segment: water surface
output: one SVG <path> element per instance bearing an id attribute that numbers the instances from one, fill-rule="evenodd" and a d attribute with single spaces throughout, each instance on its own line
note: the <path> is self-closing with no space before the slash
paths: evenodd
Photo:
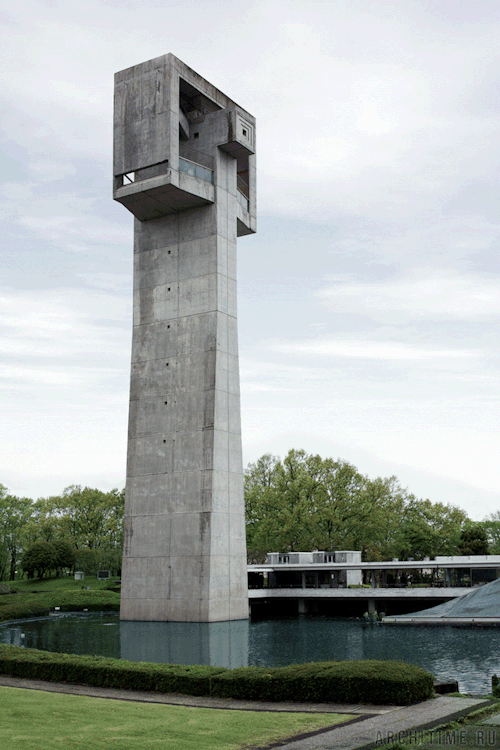
<path id="1" fill-rule="evenodd" d="M 137 661 L 153 661 L 161 663 L 204 663 L 232 667 L 252 665 L 273 666 L 313 661 L 353 659 L 392 659 L 418 664 L 439 678 L 457 680 L 461 691 L 476 694 L 490 693 L 492 674 L 500 674 L 500 629 L 455 628 L 451 626 L 433 627 L 363 625 L 360 620 L 307 615 L 286 618 L 224 623 L 158 623 L 120 622 L 117 613 L 89 613 L 85 614 L 63 614 L 0 625 L 0 642 L 52 651 L 85 654 L 94 654 Z"/>

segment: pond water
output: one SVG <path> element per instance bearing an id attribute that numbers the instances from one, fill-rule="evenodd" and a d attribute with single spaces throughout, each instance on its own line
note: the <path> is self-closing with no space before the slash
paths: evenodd
<path id="1" fill-rule="evenodd" d="M 204 663 L 231 667 L 251 665 L 272 666 L 312 661 L 352 659 L 392 659 L 418 664 L 439 678 L 458 680 L 460 691 L 480 695 L 490 692 L 492 674 L 500 674 L 500 628 L 479 629 L 451 627 L 363 625 L 360 620 L 306 615 L 286 618 L 224 623 L 162 623 L 120 622 L 117 613 L 90 613 L 86 614 L 66 614 L 7 623 L 0 626 L 0 642 L 52 651 L 100 655 L 137 661 L 152 661 L 162 663 Z"/>

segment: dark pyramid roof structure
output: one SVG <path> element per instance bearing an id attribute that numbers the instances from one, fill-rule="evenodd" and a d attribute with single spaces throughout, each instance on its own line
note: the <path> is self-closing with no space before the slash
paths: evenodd
<path id="1" fill-rule="evenodd" d="M 421 624 L 475 624 L 479 623 L 500 624 L 500 578 L 490 583 L 474 589 L 466 594 L 431 608 L 408 614 L 384 618 L 383 622 L 389 624 L 406 624 L 410 623 Z"/>

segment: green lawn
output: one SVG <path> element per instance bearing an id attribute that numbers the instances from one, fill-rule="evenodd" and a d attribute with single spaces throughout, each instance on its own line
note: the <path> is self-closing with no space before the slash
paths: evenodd
<path id="1" fill-rule="evenodd" d="M 209 709 L 142 703 L 51 693 L 35 690 L 0 687 L 0 747 L 10 750 L 38 750 L 93 749 L 146 750 L 153 748 L 180 750 L 235 750 L 253 745 L 260 746 L 298 734 L 309 732 L 350 719 L 351 715 L 343 714 L 280 713 Z"/>
<path id="2" fill-rule="evenodd" d="M 50 578 L 34 579 L 18 579 L 14 581 L 7 582 L 11 588 L 23 593 L 36 591 L 41 592 L 70 590 L 70 591 L 86 589 L 89 587 L 93 590 L 102 590 L 114 584 L 115 578 L 99 581 L 96 576 L 85 576 L 84 581 L 75 581 L 74 575 Z"/>
<path id="3" fill-rule="evenodd" d="M 98 581 L 96 577 L 87 577 L 82 581 L 75 581 L 73 576 L 45 579 L 19 580 L 9 583 L 12 589 L 18 592 L 0 595 L 0 622 L 47 614 L 57 606 L 66 611 L 81 611 L 85 609 L 93 611 L 119 610 L 120 600 L 120 594 L 107 589 L 113 584 L 108 581 Z"/>

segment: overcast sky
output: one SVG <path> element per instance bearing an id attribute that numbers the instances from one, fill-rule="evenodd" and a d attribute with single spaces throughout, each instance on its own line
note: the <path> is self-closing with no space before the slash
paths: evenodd
<path id="1" fill-rule="evenodd" d="M 109 489 L 124 486 L 130 361 L 132 292 L 132 216 L 111 198 L 113 73 L 170 51 L 258 118 L 258 234 L 238 240 L 240 358 L 244 463 L 269 452 L 283 456 L 291 447 L 349 461 L 370 477 L 395 475 L 416 496 L 461 506 L 476 520 L 500 509 L 500 345 L 499 178 L 500 144 L 500 3 L 496 0 L 229 0 L 19 0 L 0 3 L 2 152 L 0 288 L 0 482 L 14 494 L 36 498 L 59 493 L 70 483 Z"/>

